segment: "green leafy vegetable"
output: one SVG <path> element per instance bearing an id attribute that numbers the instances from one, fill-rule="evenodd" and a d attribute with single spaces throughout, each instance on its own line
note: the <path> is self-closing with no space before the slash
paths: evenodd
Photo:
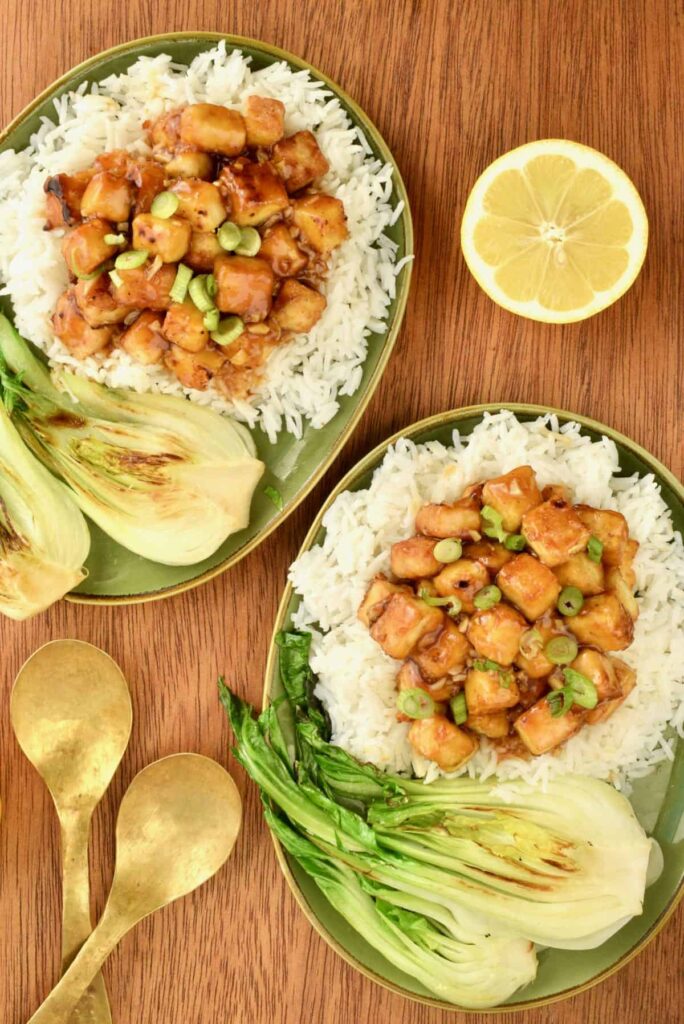
<path id="1" fill-rule="evenodd" d="M 282 495 L 276 488 L 271 485 L 267 485 L 264 489 L 264 494 L 270 499 L 273 504 L 279 511 L 283 509 L 284 503 Z"/>

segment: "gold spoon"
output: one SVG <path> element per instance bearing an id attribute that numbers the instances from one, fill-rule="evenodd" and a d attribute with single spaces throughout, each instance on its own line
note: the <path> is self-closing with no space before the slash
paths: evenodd
<path id="1" fill-rule="evenodd" d="M 11 697 L 10 718 L 19 744 L 50 790 L 60 823 L 63 870 L 62 967 L 63 973 L 92 931 L 89 892 L 88 844 L 91 816 L 107 788 L 128 744 L 133 719 L 129 690 L 121 670 L 109 656 L 92 645 L 74 639 L 50 642 L 34 653 L 19 671 Z M 96 976 L 72 1016 L 72 1024 L 111 1024 L 111 1014 L 102 975 Z"/>
<path id="2" fill-rule="evenodd" d="M 187 753 L 169 756 L 149 765 L 134 778 L 121 803 L 116 830 L 116 868 L 109 897 L 101 919 L 63 977 L 31 1019 L 28 1024 L 64 1024 L 90 982 L 121 938 L 141 919 L 201 885 L 216 873 L 231 853 L 241 825 L 241 800 L 230 775 L 216 762 L 200 755 Z"/>

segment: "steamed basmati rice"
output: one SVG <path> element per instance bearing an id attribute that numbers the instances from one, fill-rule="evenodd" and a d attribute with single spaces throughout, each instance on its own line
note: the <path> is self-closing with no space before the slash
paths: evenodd
<path id="1" fill-rule="evenodd" d="M 631 535 L 641 544 L 635 564 L 639 612 L 633 645 L 619 655 L 637 670 L 637 686 L 620 709 L 607 721 L 584 729 L 555 753 L 529 760 L 509 759 L 497 764 L 493 746 L 486 740 L 462 771 L 482 779 L 495 774 L 503 781 L 519 778 L 542 784 L 554 775 L 577 772 L 607 780 L 624 789 L 628 778 L 648 774 L 661 761 L 673 758 L 675 731 L 684 736 L 684 548 L 653 476 L 620 478 L 617 448 L 608 437 L 593 443 L 575 422 L 560 426 L 552 415 L 524 424 L 508 411 L 486 416 L 468 438 L 454 431 L 452 448 L 433 441 L 419 446 L 404 438 L 391 447 L 366 490 L 341 493 L 324 516 L 324 542 L 304 554 L 291 566 L 290 579 L 302 601 L 294 617 L 295 627 L 313 630 L 312 667 L 318 678 L 317 692 L 331 716 L 334 741 L 358 758 L 390 771 L 411 771 L 429 781 L 441 773 L 435 764 L 414 755 L 407 739 L 408 725 L 396 721 L 395 679 L 400 663 L 386 655 L 355 616 L 370 579 L 378 572 L 389 573 L 389 550 L 392 543 L 413 534 L 415 514 L 422 503 L 456 500 L 466 485 L 528 463 L 533 467 L 542 486 L 556 481 L 569 487 L 576 502 L 620 510 L 628 521 Z"/>
<path id="2" fill-rule="evenodd" d="M 397 247 L 384 231 L 402 214 L 402 203 L 392 206 L 392 167 L 375 159 L 363 134 L 354 127 L 337 99 L 306 71 L 293 72 L 284 61 L 256 71 L 250 70 L 250 58 L 237 51 L 227 52 L 224 42 L 196 57 L 189 67 L 175 65 L 169 55 L 140 58 L 123 73 L 55 99 L 55 119 L 45 118 L 26 151 L 0 153 L 0 278 L 13 303 L 17 330 L 48 353 L 51 362 L 62 364 L 110 386 L 179 394 L 237 417 L 252 427 L 259 423 L 273 442 L 282 428 L 300 438 L 305 420 L 320 429 L 336 414 L 339 396 L 353 394 L 360 385 L 370 331 L 384 331 L 390 303 L 396 293 Z M 320 187 L 344 201 L 350 236 L 334 254 L 324 291 L 329 305 L 319 323 L 306 335 L 299 335 L 270 355 L 264 380 L 250 401 L 229 401 L 212 388 L 198 392 L 183 387 L 164 367 L 140 365 L 122 350 L 82 361 L 74 359 L 53 333 L 49 321 L 58 297 L 69 283 L 58 231 L 44 232 L 45 212 L 43 184 L 47 174 L 85 169 L 103 151 L 121 147 L 137 154 L 148 153 L 141 122 L 181 103 L 207 102 L 238 106 L 252 93 L 279 98 L 286 106 L 286 132 L 312 129 L 331 166 Z"/>

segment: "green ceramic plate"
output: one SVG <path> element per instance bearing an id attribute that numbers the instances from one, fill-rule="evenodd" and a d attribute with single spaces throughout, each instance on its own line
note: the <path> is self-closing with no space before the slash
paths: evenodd
<path id="1" fill-rule="evenodd" d="M 399 331 L 409 289 L 411 266 L 408 262 L 397 279 L 397 295 L 390 308 L 385 332 L 370 335 L 361 384 L 353 396 L 339 396 L 340 409 L 332 420 L 319 431 L 307 426 L 300 441 L 283 432 L 273 445 L 259 429 L 253 432 L 260 457 L 268 469 L 254 496 L 250 526 L 231 537 L 211 558 L 190 567 L 165 567 L 132 554 L 92 526 L 92 548 L 87 564 L 89 576 L 68 599 L 88 603 L 128 603 L 162 598 L 195 586 L 230 567 L 269 535 L 306 496 L 337 455 L 358 422 L 379 381 Z M 376 157 L 394 166 L 392 205 L 404 200 L 403 216 L 386 232 L 398 245 L 397 260 L 413 252 L 412 224 L 405 187 L 393 157 L 375 126 L 343 90 L 306 62 L 282 50 L 248 38 L 204 32 L 159 35 L 136 40 L 101 53 L 68 72 L 34 100 L 0 135 L 0 152 L 8 148 L 23 149 L 44 116 L 53 116 L 53 99 L 87 81 L 97 81 L 115 73 L 121 73 L 141 55 L 171 54 L 175 62 L 188 64 L 198 54 L 224 39 L 229 50 L 239 48 L 252 57 L 253 66 L 259 68 L 284 60 L 295 70 L 307 69 L 313 77 L 324 82 L 342 104 L 353 123 L 362 129 Z M 262 491 L 268 484 L 277 488 L 285 502 L 279 511 Z M 8 299 L 0 299 L 0 309 L 11 317 L 13 313 Z"/>
<path id="2" fill-rule="evenodd" d="M 677 743 L 675 762 L 662 764 L 653 774 L 636 782 L 631 802 L 646 831 L 654 835 L 663 849 L 665 865 L 660 879 L 648 889 L 643 913 L 598 949 L 578 952 L 548 950 L 541 953 L 539 971 L 535 982 L 505 1004 L 506 1009 L 525 1009 L 569 997 L 599 982 L 635 956 L 666 922 L 684 892 L 684 743 Z M 595 440 L 604 434 L 616 441 L 623 473 L 655 474 L 677 529 L 684 532 L 684 488 L 668 470 L 644 450 L 610 428 L 580 416 L 532 405 L 496 405 L 470 407 L 434 416 L 402 430 L 372 451 L 343 478 L 325 502 L 302 545 L 302 552 L 320 543 L 324 534 L 321 519 L 340 491 L 366 489 L 388 446 L 403 435 L 418 443 L 436 440 L 448 444 L 455 426 L 464 434 L 470 433 L 485 413 L 510 408 L 524 421 L 554 411 L 562 422 L 573 419 L 583 425 L 584 432 Z M 453 1006 L 435 999 L 421 985 L 386 961 L 331 908 L 314 883 L 274 840 L 280 864 L 297 900 L 314 928 L 343 958 L 368 977 L 401 994 L 430 1005 L 453 1010 Z M 273 641 L 266 671 L 264 701 L 276 698 L 282 690 L 277 671 L 277 649 Z M 274 632 L 291 627 L 291 617 L 300 602 L 289 585 L 281 602 Z"/>

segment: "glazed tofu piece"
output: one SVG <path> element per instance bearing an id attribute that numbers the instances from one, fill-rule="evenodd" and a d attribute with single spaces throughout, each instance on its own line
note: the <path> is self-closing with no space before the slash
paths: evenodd
<path id="1" fill-rule="evenodd" d="M 556 604 L 561 587 L 554 573 L 537 559 L 524 553 L 516 556 L 501 569 L 497 576 L 497 583 L 504 596 L 531 621 L 540 618 Z"/>
<path id="2" fill-rule="evenodd" d="M 323 194 L 312 194 L 293 201 L 293 219 L 305 242 L 318 253 L 324 257 L 328 256 L 345 241 L 349 234 L 346 222 L 346 217 L 343 203 L 337 198 Z"/>
<path id="3" fill-rule="evenodd" d="M 579 730 L 585 719 L 585 713 L 574 706 L 564 715 L 557 717 L 551 716 L 551 708 L 545 696 L 519 716 L 514 723 L 514 729 L 532 755 L 541 755 L 554 749 L 566 741 Z"/>
<path id="4" fill-rule="evenodd" d="M 410 744 L 418 754 L 434 762 L 444 771 L 453 771 L 468 760 L 479 747 L 477 739 L 442 716 L 435 716 L 413 722 L 408 734 Z"/>
<path id="5" fill-rule="evenodd" d="M 555 567 L 554 572 L 557 579 L 562 587 L 570 586 L 578 588 L 584 596 L 594 596 L 603 592 L 605 588 L 604 571 L 602 563 L 593 561 L 584 550 L 574 555 L 567 561 Z"/>
<path id="6" fill-rule="evenodd" d="M 189 221 L 177 216 L 163 218 L 157 217 L 150 213 L 136 215 L 132 224 L 132 249 L 145 251 L 152 257 L 158 257 L 165 263 L 173 263 L 182 260 L 189 246 L 192 229 Z"/>
<path id="7" fill-rule="evenodd" d="M 194 231 L 191 233 L 189 246 L 183 261 L 195 271 L 212 272 L 215 260 L 226 252 L 219 243 L 216 234 L 212 232 Z"/>
<path id="8" fill-rule="evenodd" d="M 516 468 L 504 475 L 489 480 L 483 485 L 482 496 L 482 503 L 491 507 L 501 515 L 503 529 L 512 533 L 518 533 L 524 515 L 543 502 L 534 472 L 530 466 L 525 465 Z"/>
<path id="9" fill-rule="evenodd" d="M 469 715 L 493 714 L 515 706 L 519 700 L 519 690 L 511 672 L 505 675 L 496 671 L 483 671 L 473 668 L 468 672 L 465 682 L 465 695 Z"/>
<path id="10" fill-rule="evenodd" d="M 551 568 L 563 564 L 576 553 L 585 549 L 591 533 L 582 522 L 575 510 L 564 501 L 555 499 L 538 505 L 522 517 L 522 531 L 528 544 L 543 563 Z"/>
<path id="11" fill-rule="evenodd" d="M 613 699 L 621 694 L 620 684 L 617 679 L 612 659 L 596 650 L 591 648 L 582 648 L 570 667 L 574 669 L 591 680 L 596 688 L 599 701 Z"/>
<path id="12" fill-rule="evenodd" d="M 636 685 L 636 674 L 627 664 L 620 659 L 608 656 L 608 660 L 612 666 L 620 693 L 618 697 L 600 703 L 593 709 L 587 713 L 587 721 L 591 726 L 607 719 L 616 711 Z"/>
<path id="13" fill-rule="evenodd" d="M 115 327 L 111 325 L 91 328 L 80 312 L 73 289 L 69 289 L 58 299 L 52 319 L 52 325 L 55 334 L 75 358 L 84 359 L 108 348 L 115 335 Z"/>
<path id="14" fill-rule="evenodd" d="M 177 216 L 189 221 L 194 231 L 203 232 L 213 232 L 226 220 L 227 212 L 219 189 L 213 184 L 198 178 L 186 178 L 172 184 L 169 189 L 177 198 L 179 202 Z"/>
<path id="15" fill-rule="evenodd" d="M 214 273 L 217 288 L 216 305 L 221 312 L 238 315 L 247 323 L 254 323 L 265 320 L 270 313 L 275 282 L 273 271 L 267 262 L 257 257 L 253 258 L 231 255 L 224 255 L 215 260 Z"/>
<path id="16" fill-rule="evenodd" d="M 81 220 L 81 203 L 83 195 L 93 172 L 89 170 L 70 175 L 60 174 L 47 178 L 43 187 L 46 194 L 47 229 L 67 227 L 72 227 Z"/>
<path id="17" fill-rule="evenodd" d="M 552 484 L 543 487 L 541 493 L 543 501 L 559 500 L 569 503 L 571 495 L 569 489 L 563 485 L 557 484 Z"/>
<path id="18" fill-rule="evenodd" d="M 92 273 L 102 264 L 118 252 L 118 246 L 105 242 L 105 237 L 111 233 L 112 229 L 108 222 L 100 219 L 93 219 L 76 227 L 65 239 L 62 248 L 63 255 L 69 269 L 74 276 L 79 277 Z"/>
<path id="19" fill-rule="evenodd" d="M 230 209 L 230 218 L 236 225 L 256 227 L 287 208 L 290 202 L 289 198 L 281 180 L 269 162 L 257 163 L 244 157 L 223 166 L 219 181 L 219 187 Z"/>
<path id="20" fill-rule="evenodd" d="M 128 221 L 133 200 L 132 187 L 126 179 L 102 170 L 91 178 L 83 194 L 81 202 L 81 215 L 85 218 L 102 218 L 115 223 Z"/>
<path id="21" fill-rule="evenodd" d="M 461 603 L 463 611 L 470 613 L 475 611 L 474 600 L 476 593 L 489 583 L 489 575 L 481 562 L 463 558 L 444 566 L 440 565 L 441 571 L 434 579 L 434 583 L 437 593 L 441 596 L 456 596 Z"/>
<path id="22" fill-rule="evenodd" d="M 172 345 L 164 357 L 164 363 L 174 374 L 183 386 L 198 390 L 205 390 L 213 376 L 221 370 L 226 361 L 225 354 L 215 349 L 205 349 L 198 353 L 192 353 L 185 350 L 176 345 Z"/>
<path id="23" fill-rule="evenodd" d="M 576 513 L 591 535 L 597 538 L 603 544 L 602 559 L 608 566 L 618 566 L 624 554 L 629 539 L 628 524 L 622 513 L 605 509 L 597 509 L 584 505 L 575 505 Z"/>
<path id="24" fill-rule="evenodd" d="M 619 651 L 629 646 L 633 638 L 633 622 L 630 616 L 614 593 L 605 594 L 589 598 L 577 615 L 565 619 L 566 625 L 582 645 L 593 646 L 605 651 Z"/>
<path id="25" fill-rule="evenodd" d="M 606 574 L 606 590 L 614 594 L 628 613 L 633 621 L 637 620 L 639 613 L 639 607 L 631 588 L 626 581 L 620 568 L 615 567 L 610 567 Z"/>
<path id="26" fill-rule="evenodd" d="M 144 365 L 151 365 L 161 363 L 165 353 L 169 347 L 168 343 L 161 333 L 163 319 L 158 312 L 148 311 L 141 312 L 139 317 L 128 327 L 118 340 L 117 344 L 135 360 Z"/>
<path id="27" fill-rule="evenodd" d="M 179 133 L 181 141 L 192 149 L 220 154 L 227 157 L 237 156 L 246 146 L 246 132 L 244 120 L 239 112 L 220 105 L 200 103 L 186 106 L 180 114 Z"/>
<path id="28" fill-rule="evenodd" d="M 165 164 L 166 174 L 169 178 L 200 179 L 211 182 L 214 176 L 214 161 L 210 153 L 190 150 L 180 150 Z"/>
<path id="29" fill-rule="evenodd" d="M 164 190 L 165 176 L 165 170 L 162 165 L 152 160 L 128 161 L 127 177 L 134 187 L 135 192 L 133 210 L 135 215 L 149 212 L 154 198 Z"/>
<path id="30" fill-rule="evenodd" d="M 421 507 L 416 516 L 416 528 L 419 533 L 429 536 L 440 538 L 456 538 L 464 540 L 476 540 L 480 539 L 481 519 L 479 509 L 476 504 L 469 499 L 463 499 L 452 504 L 427 504 Z"/>
<path id="31" fill-rule="evenodd" d="M 320 319 L 327 305 L 325 297 L 318 291 L 301 283 L 294 279 L 286 279 L 283 284 L 274 304 L 273 313 L 283 330 L 301 333 L 309 332 Z"/>
<path id="32" fill-rule="evenodd" d="M 469 655 L 470 647 L 465 637 L 450 618 L 445 617 L 443 627 L 434 640 L 428 644 L 419 644 L 413 652 L 412 658 L 418 667 L 423 677 L 430 682 L 435 682 L 463 668 Z"/>
<path id="33" fill-rule="evenodd" d="M 483 714 L 468 714 L 466 724 L 469 729 L 478 734 L 494 739 L 499 739 L 508 735 L 510 727 L 508 717 L 505 711 Z"/>
<path id="34" fill-rule="evenodd" d="M 433 576 L 443 568 L 443 564 L 436 559 L 433 553 L 436 542 L 430 538 L 418 537 L 412 537 L 392 545 L 390 553 L 390 562 L 392 574 L 401 579 L 416 579 Z"/>
<path id="35" fill-rule="evenodd" d="M 121 323 L 131 311 L 131 307 L 123 305 L 112 295 L 110 288 L 110 280 L 108 274 L 103 273 L 94 280 L 79 280 L 74 287 L 74 294 L 80 313 L 91 327 L 98 327 Z"/>
<path id="36" fill-rule="evenodd" d="M 463 557 L 481 562 L 491 575 L 496 575 L 502 567 L 514 557 L 513 553 L 497 542 L 484 540 L 465 545 L 463 549 Z"/>
<path id="37" fill-rule="evenodd" d="M 382 574 L 378 574 L 371 582 L 357 613 L 357 617 L 369 628 L 383 611 L 391 596 L 398 593 L 410 593 L 409 589 L 405 586 L 395 584 L 391 582 Z"/>
<path id="38" fill-rule="evenodd" d="M 289 137 L 277 142 L 273 150 L 272 159 L 278 173 L 284 182 L 288 193 L 296 192 L 327 173 L 330 165 L 320 149 L 312 132 L 305 130 L 296 133 Z"/>
<path id="39" fill-rule="evenodd" d="M 524 645 L 525 654 L 519 649 L 514 660 L 516 665 L 531 679 L 541 679 L 549 676 L 556 666 L 545 656 L 544 651 L 545 646 L 553 637 L 562 635 L 566 632 L 562 621 L 547 616 L 543 619 L 535 622 L 532 628 L 539 634 L 537 643 L 529 643 Z"/>
<path id="40" fill-rule="evenodd" d="M 246 132 L 246 144 L 250 147 L 272 147 L 283 138 L 284 130 L 284 124 L 285 106 L 280 100 L 253 95 L 246 98 L 244 120 Z"/>
<path id="41" fill-rule="evenodd" d="M 630 538 L 627 543 L 621 560 L 618 567 L 627 585 L 633 590 L 636 585 L 636 576 L 633 563 L 639 548 L 638 542 Z"/>
<path id="42" fill-rule="evenodd" d="M 467 638 L 480 656 L 495 661 L 503 666 L 510 666 L 518 655 L 521 636 L 529 627 L 522 615 L 514 609 L 502 602 L 489 609 L 476 611 L 470 620 L 467 632 Z"/>
<path id="43" fill-rule="evenodd" d="M 147 132 L 148 139 L 156 157 L 160 159 L 169 158 L 180 142 L 180 123 L 182 108 L 175 108 L 168 111 L 153 121 L 144 121 L 143 126 Z"/>
<path id="44" fill-rule="evenodd" d="M 397 688 L 399 692 L 413 688 L 420 688 L 430 695 L 437 703 L 447 702 L 460 688 L 461 684 L 450 677 L 444 677 L 430 683 L 424 679 L 415 661 L 408 659 L 403 664 L 397 676 Z M 403 716 L 400 720 L 407 720 Z"/>
<path id="45" fill-rule="evenodd" d="M 163 324 L 163 334 L 168 341 L 187 351 L 196 353 L 202 351 L 209 344 L 209 333 L 204 326 L 203 319 L 204 315 L 190 300 L 182 303 L 174 303 L 166 313 Z"/>
<path id="46" fill-rule="evenodd" d="M 430 607 L 415 597 L 403 593 L 393 595 L 389 600 L 384 610 L 371 627 L 371 635 L 389 656 L 399 659 L 404 659 L 409 655 L 420 640 L 428 634 L 438 631 L 445 621 L 445 616 L 439 608 Z"/>
<path id="47" fill-rule="evenodd" d="M 264 230 L 259 256 L 269 262 L 275 274 L 280 277 L 294 277 L 301 273 L 308 266 L 308 257 L 299 247 L 286 225 L 282 223 L 278 223 Z"/>
<path id="48" fill-rule="evenodd" d="M 171 305 L 170 291 L 174 283 L 176 275 L 176 266 L 168 264 L 161 266 L 153 276 L 149 276 L 149 267 L 145 265 L 136 269 L 116 271 L 122 283 L 116 286 L 112 285 L 112 292 L 117 301 L 132 308 L 145 308 L 155 311 L 162 311 L 168 309 Z"/>

